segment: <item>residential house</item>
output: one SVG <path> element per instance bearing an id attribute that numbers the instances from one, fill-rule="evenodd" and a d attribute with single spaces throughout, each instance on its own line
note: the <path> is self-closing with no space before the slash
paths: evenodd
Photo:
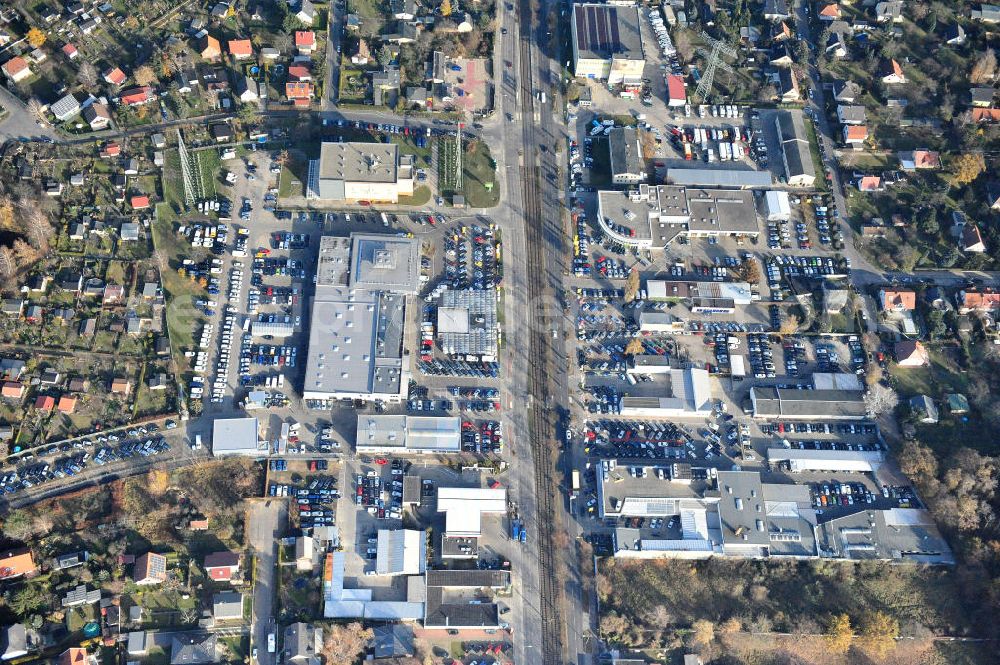
<path id="1" fill-rule="evenodd" d="M 75 318 L 75 309 L 64 307 L 60 307 L 53 310 L 52 313 L 53 321 L 62 325 L 68 324 L 70 322 Z"/>
<path id="2" fill-rule="evenodd" d="M 973 224 L 966 224 L 963 230 L 961 241 L 961 250 L 967 253 L 985 253 L 987 249 L 977 225 Z"/>
<path id="3" fill-rule="evenodd" d="M 794 50 L 789 42 L 780 42 L 770 49 L 769 58 L 769 64 L 773 66 L 778 66 L 787 67 L 792 65 L 795 60 L 795 55 Z"/>
<path id="4" fill-rule="evenodd" d="M 118 67 L 113 67 L 103 73 L 103 77 L 104 81 L 114 86 L 120 86 L 124 84 L 127 78 L 124 72 Z"/>
<path id="5" fill-rule="evenodd" d="M 417 7 L 416 0 L 390 0 L 390 11 L 393 18 L 397 20 L 410 21 L 416 17 Z"/>
<path id="6" fill-rule="evenodd" d="M 68 59 L 72 61 L 79 57 L 79 52 L 75 45 L 71 43 L 67 43 L 61 49 L 63 53 Z"/>
<path id="7" fill-rule="evenodd" d="M 894 59 L 889 58 L 882 61 L 879 66 L 878 75 L 883 83 L 890 84 L 902 84 L 906 83 L 906 77 L 899 63 Z"/>
<path id="8" fill-rule="evenodd" d="M 308 108 L 311 103 L 311 99 L 313 95 L 313 85 L 309 82 L 301 82 L 287 81 L 285 87 L 286 98 L 297 108 Z"/>
<path id="9" fill-rule="evenodd" d="M 858 105 L 838 105 L 837 110 L 838 121 L 843 125 L 864 125 L 867 120 L 866 110 L 864 106 Z"/>
<path id="10" fill-rule="evenodd" d="M 358 15 L 349 13 L 345 16 L 344 23 L 345 29 L 349 32 L 357 32 L 360 30 L 362 22 L 360 17 Z"/>
<path id="11" fill-rule="evenodd" d="M 987 23 L 996 23 L 1000 22 L 1000 5 L 985 4 L 981 4 L 978 10 L 974 9 L 971 12 L 972 19 L 981 21 Z"/>
<path id="12" fill-rule="evenodd" d="M 214 633 L 180 634 L 175 633 L 171 641 L 169 665 L 205 665 L 218 662 L 217 637 Z"/>
<path id="13" fill-rule="evenodd" d="M 430 107 L 432 103 L 432 97 L 430 93 L 425 87 L 419 86 L 411 86 L 406 88 L 405 97 L 407 107 L 425 109 Z"/>
<path id="14" fill-rule="evenodd" d="M 81 106 L 79 100 L 72 94 L 67 94 L 49 106 L 49 109 L 58 122 L 63 122 L 77 116 L 81 110 Z"/>
<path id="15" fill-rule="evenodd" d="M 923 394 L 912 397 L 909 403 L 911 409 L 918 417 L 919 422 L 926 424 L 936 424 L 939 420 L 939 412 L 932 398 Z"/>
<path id="16" fill-rule="evenodd" d="M 836 31 L 832 31 L 829 36 L 825 48 L 827 53 L 832 57 L 839 58 L 845 58 L 848 54 L 848 49 L 842 32 Z"/>
<path id="17" fill-rule="evenodd" d="M 900 168 L 905 171 L 912 171 L 924 169 L 941 169 L 940 153 L 936 151 L 932 151 L 924 149 L 909 151 L 902 151 L 897 154 L 900 162 Z"/>
<path id="18" fill-rule="evenodd" d="M 68 395 L 62 395 L 59 400 L 56 407 L 58 411 L 64 414 L 72 414 L 75 410 L 78 399 L 76 396 Z"/>
<path id="19" fill-rule="evenodd" d="M 782 21 L 781 22 L 775 23 L 771 26 L 770 38 L 772 42 L 779 42 L 788 40 L 792 38 L 794 34 L 792 30 L 786 22 Z"/>
<path id="20" fill-rule="evenodd" d="M 363 39 L 359 39 L 356 51 L 351 57 L 352 64 L 361 65 L 366 65 L 373 60 L 367 40 Z"/>
<path id="21" fill-rule="evenodd" d="M 105 158 L 110 158 L 119 156 L 121 153 L 121 148 L 120 144 L 114 143 L 107 143 L 100 149 L 100 157 Z"/>
<path id="22" fill-rule="evenodd" d="M 879 192 L 884 190 L 884 183 L 881 176 L 873 175 L 865 175 L 857 179 L 857 186 L 860 192 Z"/>
<path id="23" fill-rule="evenodd" d="M 977 107 L 971 109 L 971 120 L 975 123 L 983 123 L 987 124 L 1000 122 L 1000 108 L 993 108 L 995 107 L 985 108 Z"/>
<path id="24" fill-rule="evenodd" d="M 229 40 L 227 46 L 229 54 L 237 61 L 244 60 L 252 57 L 253 53 L 252 45 L 250 39 L 242 39 L 238 40 Z"/>
<path id="25" fill-rule="evenodd" d="M 956 22 L 946 26 L 943 35 L 945 43 L 949 45 L 961 45 L 965 43 L 967 39 L 966 31 L 962 25 Z"/>
<path id="26" fill-rule="evenodd" d="M 902 22 L 903 18 L 902 12 L 903 4 L 902 0 L 883 0 L 876 3 L 875 8 L 876 21 L 880 23 L 890 22 L 897 23 Z"/>
<path id="27" fill-rule="evenodd" d="M 790 18 L 787 1 L 785 0 L 764 0 L 763 15 L 766 20 L 774 22 L 777 21 L 784 21 Z"/>
<path id="28" fill-rule="evenodd" d="M 23 399 L 26 392 L 26 388 L 22 383 L 14 381 L 5 381 L 0 389 L 0 394 L 4 399 L 19 400 Z"/>
<path id="29" fill-rule="evenodd" d="M 210 133 L 217 143 L 222 143 L 232 141 L 234 136 L 232 128 L 229 124 L 223 123 L 215 123 L 209 126 Z"/>
<path id="30" fill-rule="evenodd" d="M 986 203 L 993 211 L 1000 211 L 1000 182 L 996 181 L 991 181 L 986 184 Z"/>
<path id="31" fill-rule="evenodd" d="M 198 41 L 197 50 L 202 59 L 213 61 L 221 57 L 221 45 L 218 39 L 207 34 Z"/>
<path id="32" fill-rule="evenodd" d="M 89 318 L 81 321 L 78 331 L 78 334 L 82 337 L 89 337 L 94 335 L 96 332 L 97 319 L 93 318 Z"/>
<path id="33" fill-rule="evenodd" d="M 102 298 L 102 304 L 107 305 L 113 305 L 120 304 L 124 299 L 125 288 L 121 285 L 113 284 L 109 284 L 104 287 Z"/>
<path id="34" fill-rule="evenodd" d="M 46 395 L 40 395 L 35 399 L 34 408 L 39 411 L 46 412 L 50 412 L 55 408 L 56 402 L 54 397 Z"/>
<path id="35" fill-rule="evenodd" d="M 83 121 L 87 123 L 93 131 L 98 131 L 106 129 L 111 125 L 111 115 L 107 106 L 99 102 L 94 102 L 83 109 L 82 114 Z"/>
<path id="36" fill-rule="evenodd" d="M 314 566 L 315 552 L 315 544 L 314 539 L 310 536 L 302 536 L 295 539 L 295 553 L 296 569 L 303 572 L 312 570 Z"/>
<path id="37" fill-rule="evenodd" d="M 974 87 L 970 89 L 970 102 L 972 106 L 986 108 L 991 107 L 996 96 L 997 89 L 994 87 Z"/>
<path id="38" fill-rule="evenodd" d="M 416 42 L 419 36 L 419 32 L 418 25 L 413 22 L 397 22 L 394 31 L 382 35 L 383 41 L 399 44 L 408 44 Z"/>
<path id="39" fill-rule="evenodd" d="M 273 61 L 278 59 L 280 56 L 280 52 L 276 48 L 272 47 L 261 47 L 261 58 L 265 60 Z"/>
<path id="40" fill-rule="evenodd" d="M 885 312 L 890 312 L 913 311 L 916 306 L 916 293 L 911 290 L 895 290 L 883 289 L 878 292 L 878 302 L 881 310 Z"/>
<path id="41" fill-rule="evenodd" d="M 231 581 L 234 576 L 239 572 L 240 564 L 240 558 L 239 554 L 229 551 L 222 551 L 209 554 L 205 558 L 203 563 L 208 576 L 214 581 Z"/>
<path id="42" fill-rule="evenodd" d="M 401 82 L 400 72 L 398 68 L 390 66 L 378 72 L 372 73 L 372 83 L 374 104 L 377 106 L 393 106 L 398 95 Z"/>
<path id="43" fill-rule="evenodd" d="M 956 303 L 959 313 L 966 314 L 971 312 L 988 313 L 1000 308 L 1000 292 L 990 291 L 983 291 L 961 290 L 956 293 Z"/>
<path id="44" fill-rule="evenodd" d="M 70 270 L 65 270 L 58 273 L 56 285 L 62 290 L 78 294 L 82 292 L 83 282 L 83 274 Z"/>
<path id="45" fill-rule="evenodd" d="M 860 86 L 856 83 L 852 81 L 838 81 L 833 84 L 834 94 L 834 100 L 839 103 L 854 104 L 862 93 Z"/>
<path id="46" fill-rule="evenodd" d="M 868 138 L 868 129 L 866 125 L 845 125 L 842 129 L 844 143 L 855 149 L 861 149 Z"/>
<path id="47" fill-rule="evenodd" d="M 141 86 L 123 91 L 119 99 L 121 104 L 129 106 L 136 106 L 143 105 L 151 101 L 155 98 L 155 94 L 150 86 Z"/>
<path id="48" fill-rule="evenodd" d="M 0 313 L 2 313 L 9 316 L 20 317 L 23 312 L 25 304 L 25 300 L 20 298 L 5 298 L 0 305 Z"/>
<path id="49" fill-rule="evenodd" d="M 294 41 L 295 47 L 300 55 L 311 55 L 316 49 L 316 40 L 315 33 L 310 30 L 305 31 L 296 31 L 294 35 Z"/>
<path id="50" fill-rule="evenodd" d="M 102 593 L 100 588 L 89 590 L 85 584 L 70 589 L 62 598 L 61 603 L 62 607 L 67 608 L 93 604 L 100 602 Z"/>
<path id="51" fill-rule="evenodd" d="M 15 56 L 0 65 L 0 71 L 12 82 L 17 83 L 31 76 L 33 73 L 27 61 L 23 57 Z"/>
<path id="52" fill-rule="evenodd" d="M 283 647 L 284 663 L 288 665 L 321 665 L 322 661 L 321 654 L 323 642 L 323 633 L 322 628 L 303 622 L 297 622 L 286 627 L 284 631 Z"/>
<path id="53" fill-rule="evenodd" d="M 20 379 L 26 367 L 26 363 L 22 360 L 14 358 L 5 358 L 0 359 L 0 375 L 3 379 L 17 381 Z"/>
<path id="54" fill-rule="evenodd" d="M 17 659 L 27 655 L 33 647 L 29 642 L 27 628 L 23 623 L 17 623 L 0 629 L 0 638 L 2 638 L 3 650 L 0 654 L 0 660 L 7 661 Z"/>
<path id="55" fill-rule="evenodd" d="M 146 209 L 150 207 L 150 200 L 148 196 L 144 195 L 138 195 L 131 197 L 130 202 L 131 207 L 135 210 L 141 210 Z"/>
<path id="56" fill-rule="evenodd" d="M 786 102 L 798 101 L 801 97 L 799 86 L 796 76 L 791 68 L 781 68 L 778 73 L 777 85 L 780 99 Z"/>
<path id="57" fill-rule="evenodd" d="M 156 391 L 165 390 L 168 385 L 168 379 L 166 373 L 161 372 L 150 375 L 147 381 L 147 386 L 150 391 Z"/>
<path id="58" fill-rule="evenodd" d="M 834 3 L 830 3 L 821 7 L 818 13 L 819 20 L 828 22 L 841 19 L 841 10 L 838 4 Z"/>
<path id="59" fill-rule="evenodd" d="M 946 393 L 945 398 L 949 412 L 956 415 L 964 414 L 969 412 L 969 402 L 965 395 L 958 393 Z"/>
<path id="60" fill-rule="evenodd" d="M 7 581 L 24 577 L 32 577 L 38 570 L 30 550 L 23 548 L 8 551 L 0 554 L 0 580 Z"/>
<path id="61" fill-rule="evenodd" d="M 929 364 L 929 355 L 925 347 L 920 341 L 914 340 L 905 340 L 896 343 L 895 348 L 895 353 L 897 364 L 901 367 L 921 367 Z"/>
<path id="62" fill-rule="evenodd" d="M 110 392 L 113 394 L 121 394 L 126 395 L 130 394 L 132 386 L 130 380 L 126 378 L 122 378 L 118 377 L 113 379 L 111 383 Z"/>
<path id="63" fill-rule="evenodd" d="M 413 656 L 415 649 L 415 639 L 413 627 L 405 624 L 397 623 L 385 623 L 373 626 L 373 639 L 372 649 L 374 657 L 378 662 L 382 659 L 400 659 Z"/>
<path id="64" fill-rule="evenodd" d="M 237 98 L 243 103 L 258 102 L 260 98 L 260 86 L 257 80 L 242 74 L 238 74 L 236 79 L 235 92 Z"/>
<path id="65" fill-rule="evenodd" d="M 159 584 L 167 580 L 167 561 L 165 556 L 157 553 L 147 552 L 137 558 L 134 565 L 133 580 L 137 585 L 148 585 Z"/>
<path id="66" fill-rule="evenodd" d="M 97 659 L 89 656 L 87 650 L 82 647 L 71 647 L 60 654 L 56 665 L 92 665 Z"/>
<path id="67" fill-rule="evenodd" d="M 310 27 L 314 22 L 316 17 L 316 10 L 311 0 L 300 0 L 299 6 L 295 13 L 296 18 L 303 24 Z"/>
<path id="68" fill-rule="evenodd" d="M 241 621 L 243 618 L 243 604 L 244 598 L 243 594 L 235 591 L 228 591 L 214 594 L 213 599 L 213 617 L 216 622 L 225 621 Z"/>
<path id="69" fill-rule="evenodd" d="M 312 81 L 311 69 L 306 65 L 299 64 L 295 65 L 288 66 L 288 77 L 290 81 L 298 82 L 301 81 Z"/>
<path id="70" fill-rule="evenodd" d="M 72 392 L 83 393 L 87 392 L 89 385 L 89 381 L 80 377 L 73 377 L 68 381 L 67 389 Z"/>

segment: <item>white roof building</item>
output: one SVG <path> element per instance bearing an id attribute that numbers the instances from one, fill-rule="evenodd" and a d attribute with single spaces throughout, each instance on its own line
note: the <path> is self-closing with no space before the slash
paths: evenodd
<path id="1" fill-rule="evenodd" d="M 669 373 L 670 384 L 668 397 L 626 397 L 622 399 L 621 412 L 622 417 L 642 417 L 657 418 L 680 417 L 700 417 L 710 412 L 712 408 L 711 401 L 712 397 L 711 386 L 708 371 L 700 368 L 690 369 L 671 369 Z"/>
<path id="2" fill-rule="evenodd" d="M 482 514 L 504 514 L 507 510 L 507 496 L 505 488 L 492 489 L 486 488 L 454 488 L 438 487 L 437 511 L 446 513 L 445 535 L 451 537 L 477 537 L 481 534 Z"/>
<path id="3" fill-rule="evenodd" d="M 403 454 L 426 453 L 446 453 L 461 452 L 461 421 L 459 417 L 452 417 L 396 415 L 373 415 L 363 414 L 358 416 L 356 435 L 356 450 L 361 453 L 394 453 Z"/>
<path id="4" fill-rule="evenodd" d="M 788 193 L 783 191 L 767 191 L 764 197 L 766 217 L 767 221 L 786 221 L 790 219 L 791 213 L 790 202 Z"/>
<path id="5" fill-rule="evenodd" d="M 821 471 L 834 472 L 874 472 L 881 464 L 884 458 L 881 451 L 826 450 L 771 448 L 767 450 L 768 459 L 772 465 L 784 464 L 793 472 Z"/>
<path id="6" fill-rule="evenodd" d="M 376 573 L 380 575 L 411 575 L 424 573 L 426 568 L 426 536 L 423 531 L 408 529 L 394 530 L 380 529 L 377 536 Z"/>
<path id="7" fill-rule="evenodd" d="M 260 448 L 258 422 L 257 418 L 251 417 L 244 418 L 218 419 L 213 422 L 212 451 L 215 456 L 232 455 L 258 456 L 266 454 L 266 449 Z"/>

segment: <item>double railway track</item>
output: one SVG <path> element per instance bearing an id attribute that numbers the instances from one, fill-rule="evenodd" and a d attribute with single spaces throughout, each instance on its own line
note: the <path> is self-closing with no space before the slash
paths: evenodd
<path id="1" fill-rule="evenodd" d="M 529 343 L 529 358 L 528 391 L 532 398 L 529 408 L 528 421 L 535 472 L 535 497 L 537 504 L 536 534 L 539 559 L 539 595 L 541 626 L 540 665 L 558 665 L 566 662 L 563 652 L 564 648 L 561 589 L 557 575 L 556 552 L 553 544 L 557 509 L 555 492 L 559 484 L 551 452 L 558 445 L 555 424 L 556 416 L 551 406 L 550 379 L 555 368 L 547 332 L 539 321 L 532 321 Z M 545 250 L 546 241 L 541 202 L 541 171 L 536 161 L 537 151 L 542 142 L 539 136 L 539 123 L 535 121 L 535 101 L 533 83 L 532 31 L 535 27 L 531 0 L 520 0 L 519 8 L 521 29 L 519 45 L 520 85 L 520 105 L 522 122 L 523 158 L 520 166 L 523 198 L 524 222 L 527 265 L 531 273 L 526 279 L 529 308 L 554 296 L 550 283 Z"/>

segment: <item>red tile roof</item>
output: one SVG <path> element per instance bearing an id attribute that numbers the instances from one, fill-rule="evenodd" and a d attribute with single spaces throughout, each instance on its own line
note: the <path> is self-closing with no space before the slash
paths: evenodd
<path id="1" fill-rule="evenodd" d="M 134 88 L 124 91 L 120 97 L 121 103 L 129 105 L 137 105 L 145 103 L 152 99 L 152 89 L 148 86 L 143 86 L 138 88 Z"/>
<path id="2" fill-rule="evenodd" d="M 60 412 L 69 414 L 74 412 L 77 403 L 77 399 L 75 396 L 65 395 L 60 397 L 57 408 Z"/>
<path id="3" fill-rule="evenodd" d="M 25 59 L 19 56 L 15 56 L 3 64 L 2 68 L 5 73 L 12 76 L 15 75 L 28 68 L 29 65 Z"/>
<path id="4" fill-rule="evenodd" d="M 1 390 L 0 388 L 0 396 L 7 398 L 20 398 L 23 396 L 25 389 L 24 385 L 18 382 L 7 381 L 3 385 Z"/>
<path id="5" fill-rule="evenodd" d="M 116 67 L 104 73 L 103 78 L 108 82 L 114 85 L 122 85 L 126 80 L 126 75 L 120 68 Z"/>
<path id="6" fill-rule="evenodd" d="M 1000 122 L 1000 108 L 971 108 L 972 120 L 975 122 Z"/>
<path id="7" fill-rule="evenodd" d="M 878 176 L 863 176 L 859 182 L 859 191 L 876 191 L 882 187 L 882 179 Z"/>
<path id="8" fill-rule="evenodd" d="M 55 399 L 51 396 L 38 396 L 35 401 L 34 405 L 36 409 L 47 411 L 51 411 L 55 406 Z"/>
<path id="9" fill-rule="evenodd" d="M 72 58 L 78 55 L 78 50 L 72 43 L 67 43 L 62 47 L 62 51 L 67 57 Z"/>
<path id="10" fill-rule="evenodd" d="M 840 10 L 839 5 L 835 4 L 828 4 L 823 7 L 820 11 L 820 16 L 827 17 L 839 18 L 841 14 Z"/>
<path id="11" fill-rule="evenodd" d="M 293 81 L 311 81 L 311 71 L 308 67 L 301 65 L 293 65 L 288 68 L 288 76 Z"/>
<path id="12" fill-rule="evenodd" d="M 315 46 L 315 35 L 313 31 L 296 31 L 294 37 L 296 47 L 310 47 Z"/>
<path id="13" fill-rule="evenodd" d="M 149 207 L 150 203 L 149 197 L 144 195 L 139 196 L 133 196 L 130 202 L 132 209 L 145 209 Z"/>
<path id="14" fill-rule="evenodd" d="M 868 138 L 868 130 L 866 126 L 862 125 L 850 125 L 844 127 L 845 135 L 845 141 L 862 141 Z"/>
<path id="15" fill-rule="evenodd" d="M 914 291 L 901 291 L 885 290 L 881 292 L 881 304 L 882 309 L 902 309 L 911 311 L 915 309 L 916 303 L 916 295 Z"/>
<path id="16" fill-rule="evenodd" d="M 940 155 L 937 151 L 919 150 L 915 150 L 913 153 L 913 160 L 916 168 L 940 168 Z"/>
<path id="17" fill-rule="evenodd" d="M 668 98 L 671 100 L 686 100 L 685 89 L 683 78 L 681 76 L 670 74 L 667 78 Z"/>
<path id="18" fill-rule="evenodd" d="M 116 143 L 109 143 L 104 146 L 101 151 L 102 156 L 112 157 L 117 156 L 121 153 L 121 146 Z"/>
<path id="19" fill-rule="evenodd" d="M 252 45 L 250 39 L 245 39 L 241 40 L 229 40 L 228 45 L 228 50 L 231 55 L 238 57 L 247 57 L 252 55 Z"/>
<path id="20" fill-rule="evenodd" d="M 286 97 L 291 100 L 308 100 L 312 97 L 313 88 L 312 84 L 308 82 L 286 82 Z"/>

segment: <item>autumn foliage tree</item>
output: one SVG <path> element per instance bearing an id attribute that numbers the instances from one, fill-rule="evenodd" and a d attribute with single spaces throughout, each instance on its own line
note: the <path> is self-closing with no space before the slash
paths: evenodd
<path id="1" fill-rule="evenodd" d="M 847 614 L 837 614 L 832 617 L 827 627 L 825 634 L 825 640 L 826 646 L 832 653 L 839 654 L 846 654 L 850 647 L 854 637 L 852 628 L 850 618 Z"/>
<path id="2" fill-rule="evenodd" d="M 951 184 L 955 186 L 962 186 L 976 180 L 985 169 L 985 163 L 984 156 L 980 153 L 964 153 L 953 158 L 950 165 L 950 176 Z"/>
<path id="3" fill-rule="evenodd" d="M 624 293 L 624 299 L 626 303 L 634 301 L 638 293 L 640 285 L 640 276 L 637 270 L 633 269 L 629 274 Z"/>
<path id="4" fill-rule="evenodd" d="M 157 79 L 156 75 L 152 68 L 146 65 L 144 65 L 139 67 L 134 71 L 133 76 L 136 82 L 137 83 L 142 86 L 147 86 L 153 84 Z"/>
<path id="5" fill-rule="evenodd" d="M 325 638 L 322 653 L 325 660 L 325 665 L 354 665 L 365 650 L 373 637 L 373 631 L 358 622 L 354 622 L 344 625 L 331 625 L 324 630 Z"/>
<path id="6" fill-rule="evenodd" d="M 977 59 L 972 68 L 970 74 L 970 82 L 976 84 L 985 84 L 990 83 L 995 79 L 997 71 L 997 59 L 994 49 L 989 48 Z"/>
<path id="7" fill-rule="evenodd" d="M 43 31 L 36 27 L 32 27 L 28 32 L 26 36 L 26 40 L 32 48 L 38 48 L 46 42 L 47 38 Z"/>

